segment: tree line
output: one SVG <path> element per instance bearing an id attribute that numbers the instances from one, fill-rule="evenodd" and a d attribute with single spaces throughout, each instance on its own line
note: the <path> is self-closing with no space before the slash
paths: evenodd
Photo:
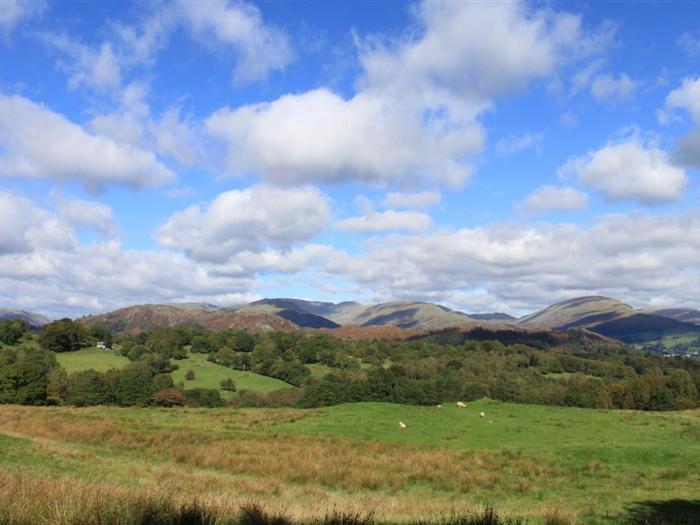
<path id="1" fill-rule="evenodd" d="M 25 341 L 33 336 L 24 331 L 18 337 L 2 335 L 13 332 L 0 322 L 0 341 L 7 345 L 0 352 L 0 402 L 28 404 L 175 406 L 224 406 L 219 389 L 187 389 L 185 384 L 174 384 L 171 374 L 188 352 L 206 354 L 209 361 L 234 369 L 249 371 L 287 381 L 291 388 L 265 395 L 247 391 L 237 391 L 230 402 L 236 406 L 289 406 L 312 407 L 359 401 L 378 401 L 425 405 L 485 397 L 510 402 L 612 409 L 668 410 L 700 407 L 700 361 L 685 358 L 648 355 L 630 348 L 570 348 L 563 351 L 502 342 L 483 338 L 461 340 L 450 343 L 433 337 L 408 341 L 364 340 L 342 340 L 327 333 L 310 332 L 254 334 L 239 330 L 211 331 L 188 327 L 162 327 L 135 335 L 114 336 L 102 326 L 88 327 L 66 319 L 46 325 L 35 338 L 39 345 Z M 90 346 L 97 340 L 104 341 L 131 361 L 126 367 L 105 372 L 88 371 L 69 373 L 59 367 L 54 354 Z M 231 382 L 220 387 L 233 392 L 237 387 Z M 313 377 L 311 367 L 321 371 L 321 377 Z"/>

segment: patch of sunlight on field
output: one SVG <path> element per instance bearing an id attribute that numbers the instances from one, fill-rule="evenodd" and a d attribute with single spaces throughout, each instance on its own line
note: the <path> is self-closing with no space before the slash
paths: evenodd
<path id="1" fill-rule="evenodd" d="M 287 383 L 277 379 L 250 372 L 235 370 L 207 361 L 207 354 L 189 353 L 186 359 L 171 361 L 180 367 L 171 374 L 175 383 L 183 382 L 186 388 L 201 388 L 220 389 L 221 380 L 232 378 L 238 390 L 250 390 L 265 393 L 286 388 L 293 388 Z M 189 369 L 195 373 L 195 380 L 185 380 L 185 375 Z M 229 399 L 234 393 L 221 390 L 222 396 Z"/>
<path id="2" fill-rule="evenodd" d="M 57 353 L 56 356 L 59 363 L 68 373 L 77 372 L 92 369 L 103 372 L 113 368 L 120 368 L 129 363 L 128 359 L 113 352 L 114 351 L 95 348 L 87 348 L 76 351 Z"/>

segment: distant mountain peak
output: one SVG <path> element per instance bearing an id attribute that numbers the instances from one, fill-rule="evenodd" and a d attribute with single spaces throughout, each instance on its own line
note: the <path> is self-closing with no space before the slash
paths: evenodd
<path id="1" fill-rule="evenodd" d="M 22 309 L 0 308 L 0 320 L 9 319 L 21 319 L 27 321 L 32 328 L 38 328 L 52 321 L 49 318 L 41 314 L 27 311 Z"/>

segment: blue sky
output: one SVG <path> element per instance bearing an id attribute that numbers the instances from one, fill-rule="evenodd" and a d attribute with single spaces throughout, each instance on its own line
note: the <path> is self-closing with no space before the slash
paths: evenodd
<path id="1" fill-rule="evenodd" d="M 400 299 L 432 300 L 469 312 L 500 310 L 517 314 L 577 295 L 606 294 L 640 306 L 700 306 L 700 217 L 697 169 L 700 163 L 700 8 L 695 3 L 441 2 L 20 2 L 0 1 L 0 285 L 6 305 L 71 316 L 145 302 L 204 301 L 228 305 L 268 296 L 372 302 Z"/>

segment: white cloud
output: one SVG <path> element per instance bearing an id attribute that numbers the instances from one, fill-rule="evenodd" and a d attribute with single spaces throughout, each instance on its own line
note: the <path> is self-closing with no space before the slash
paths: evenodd
<path id="1" fill-rule="evenodd" d="M 695 304 L 700 290 L 700 214 L 697 210 L 692 213 L 655 217 L 643 214 L 605 215 L 589 227 L 567 224 L 554 225 L 542 222 L 532 226 L 517 224 L 499 224 L 426 234 L 389 236 L 369 243 L 365 253 L 328 258 L 327 271 L 346 278 L 378 297 L 434 300 L 470 310 L 472 302 L 466 290 L 475 293 L 475 306 L 481 310 L 494 310 L 509 305 L 512 310 L 520 311 L 550 304 L 558 300 L 583 295 L 600 294 L 615 297 L 641 305 L 649 303 L 659 296 L 674 295 L 677 304 Z M 492 297 L 492 305 L 484 301 L 484 297 Z"/>
<path id="2" fill-rule="evenodd" d="M 421 192 L 410 193 L 398 192 L 390 192 L 386 194 L 383 204 L 386 208 L 426 208 L 438 204 L 441 200 L 441 196 L 440 192 L 434 191 L 423 191 Z"/>
<path id="3" fill-rule="evenodd" d="M 426 229 L 431 227 L 432 221 L 429 215 L 421 212 L 386 210 L 381 212 L 370 211 L 362 216 L 348 218 L 337 221 L 336 225 L 338 228 L 358 233 L 376 233 L 388 231 L 397 231 L 401 230 L 410 231 L 417 231 Z"/>
<path id="4" fill-rule="evenodd" d="M 477 119 L 491 104 L 494 97 L 524 87 L 529 81 L 552 74 L 558 66 L 594 52 L 601 47 L 598 39 L 584 34 L 579 17 L 550 10 L 534 10 L 521 3 L 423 2 L 415 11 L 416 28 L 405 38 L 383 45 L 369 39 L 360 44 L 360 58 L 363 71 L 356 84 L 356 94 L 346 98 L 322 88 L 299 94 L 288 94 L 272 102 L 218 110 L 206 121 L 207 131 L 227 145 L 227 168 L 232 173 L 255 172 L 276 183 L 363 181 L 378 184 L 414 183 L 422 179 L 458 187 L 468 179 L 472 170 L 468 159 L 481 149 L 484 133 Z"/>
<path id="5" fill-rule="evenodd" d="M 264 23 L 259 9 L 254 5 L 242 2 L 230 3 L 226 0 L 212 0 L 205 2 L 196 2 L 180 0 L 178 6 L 195 35 L 200 39 L 209 43 L 214 39 L 224 44 L 230 45 L 236 52 L 239 59 L 234 72 L 234 80 L 241 82 L 259 80 L 272 71 L 282 69 L 291 61 L 293 54 L 286 34 L 279 29 Z"/>
<path id="6" fill-rule="evenodd" d="M 98 202 L 72 198 L 66 198 L 58 195 L 55 199 L 58 214 L 66 223 L 75 228 L 83 228 L 93 230 L 109 238 L 117 237 L 119 232 L 113 210 L 108 205 Z"/>
<path id="7" fill-rule="evenodd" d="M 478 110 L 489 104 L 494 96 L 521 88 L 530 80 L 551 74 L 557 66 L 576 57 L 591 54 L 600 43 L 582 32 L 580 17 L 566 13 L 531 9 L 526 3 L 440 2 L 422 2 L 416 10 L 420 30 L 418 39 L 412 36 L 396 48 L 373 46 L 361 56 L 366 73 L 365 81 L 367 88 L 391 92 L 394 96 L 423 98 L 427 105 L 461 105 L 463 109 Z"/>
<path id="8" fill-rule="evenodd" d="M 524 204 L 524 209 L 529 212 L 534 213 L 540 213 L 550 211 L 579 211 L 586 208 L 588 200 L 586 194 L 573 188 L 567 187 L 559 187 L 547 185 L 539 188 L 526 197 Z"/>
<path id="9" fill-rule="evenodd" d="M 276 183 L 289 184 L 313 181 L 335 182 L 356 179 L 371 183 L 412 181 L 424 176 L 449 184 L 459 184 L 469 176 L 469 169 L 454 159 L 479 150 L 483 134 L 477 124 L 458 129 L 427 130 L 419 114 L 403 111 L 401 107 L 387 106 L 385 99 L 361 94 L 346 100 L 324 88 L 299 95 L 287 95 L 269 104 L 258 104 L 234 109 L 220 109 L 207 120 L 206 127 L 211 134 L 229 142 L 228 165 L 232 171 L 242 173 L 251 170 Z"/>
<path id="10" fill-rule="evenodd" d="M 31 245 L 27 237 L 30 230 L 48 218 L 46 213 L 34 206 L 32 202 L 18 195 L 7 192 L 0 192 L 0 224 L 4 225 L 0 230 L 0 255 L 11 253 L 19 253 L 31 251 Z"/>
<path id="11" fill-rule="evenodd" d="M 636 90 L 638 86 L 637 82 L 633 81 L 626 73 L 621 73 L 616 77 L 610 74 L 606 74 L 595 77 L 591 84 L 591 92 L 594 97 L 599 100 L 623 100 L 627 98 Z"/>
<path id="12" fill-rule="evenodd" d="M 4 0 L 0 2 L 0 31 L 7 39 L 18 24 L 39 14 L 45 10 L 48 5 L 42 0 Z"/>
<path id="13" fill-rule="evenodd" d="M 696 78 L 685 78 L 680 87 L 671 91 L 666 98 L 665 104 L 662 115 L 672 118 L 672 113 L 680 109 L 689 112 L 695 122 L 700 124 L 700 77 Z"/>
<path id="14" fill-rule="evenodd" d="M 296 243 L 309 240 L 323 229 L 332 219 L 327 198 L 319 191 L 312 187 L 289 188 L 285 189 L 268 186 L 254 186 L 246 189 L 224 192 L 206 206 L 194 205 L 172 215 L 157 231 L 156 238 L 162 246 L 185 250 L 188 255 L 197 260 L 223 262 L 240 252 L 246 251 L 259 252 L 271 246 L 287 248 Z"/>
<path id="15" fill-rule="evenodd" d="M 136 147 L 116 142 L 102 135 L 88 133 L 83 128 L 60 115 L 23 97 L 0 95 L 0 176 L 34 179 L 52 179 L 58 181 L 76 180 L 92 192 L 99 192 L 107 185 L 123 185 L 136 188 L 161 184 L 174 178 L 174 173 L 157 160 L 154 154 Z"/>
<path id="16" fill-rule="evenodd" d="M 257 286 L 251 275 L 257 270 L 252 264 L 248 273 L 234 276 L 217 275 L 212 269 L 189 259 L 183 255 L 164 250 L 124 250 L 116 240 L 80 244 L 74 234 L 73 227 L 86 227 L 111 231 L 110 210 L 105 205 L 54 195 L 55 210 L 44 209 L 24 196 L 0 191 L 0 222 L 13 228 L 0 228 L 0 286 L 6 303 L 55 315 L 80 314 L 140 303 L 180 301 L 208 301 L 226 304 L 257 298 L 251 292 Z"/>
<path id="17" fill-rule="evenodd" d="M 148 86 L 138 82 L 132 82 L 123 88 L 119 95 L 118 108 L 110 113 L 97 114 L 90 120 L 90 127 L 95 131 L 116 141 L 153 151 L 181 166 L 190 167 L 204 157 L 202 144 L 198 125 L 182 115 L 179 106 L 169 106 L 159 116 L 153 115 L 147 102 Z"/>
<path id="18" fill-rule="evenodd" d="M 688 182 L 684 170 L 673 165 L 669 161 L 667 153 L 652 144 L 645 145 L 635 138 L 617 143 L 610 143 L 598 150 L 590 152 L 580 157 L 570 159 L 560 170 L 561 175 L 572 173 L 578 175 L 581 183 L 599 191 L 612 201 L 633 200 L 643 204 L 660 204 L 679 200 Z"/>
<path id="19" fill-rule="evenodd" d="M 119 62 L 111 43 L 105 41 L 97 48 L 93 48 L 72 39 L 65 35 L 45 34 L 41 37 L 49 45 L 67 56 L 69 60 L 60 62 L 59 66 L 69 74 L 68 86 L 72 89 L 85 85 L 99 91 L 110 91 L 121 87 L 121 70 Z"/>
<path id="20" fill-rule="evenodd" d="M 700 78 L 686 78 L 679 88 L 672 90 L 667 97 L 664 106 L 658 113 L 659 121 L 663 124 L 667 124 L 675 120 L 682 120 L 678 115 L 679 110 L 688 112 L 694 122 L 695 126 L 688 134 L 682 137 L 676 144 L 673 151 L 673 159 L 681 165 L 700 168 Z"/>

